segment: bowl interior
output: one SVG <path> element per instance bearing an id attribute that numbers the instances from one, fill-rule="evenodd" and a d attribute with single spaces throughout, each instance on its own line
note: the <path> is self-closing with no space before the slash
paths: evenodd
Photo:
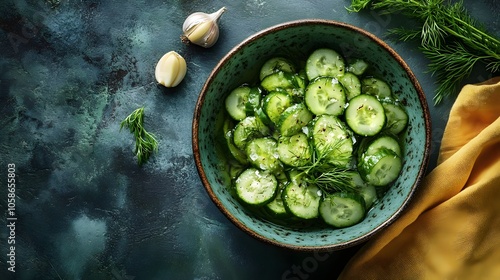
<path id="1" fill-rule="evenodd" d="M 193 147 L 195 159 L 202 181 L 209 195 L 222 212 L 241 229 L 261 240 L 283 247 L 303 250 L 340 249 L 360 243 L 377 231 L 391 223 L 399 214 L 410 198 L 424 173 L 428 158 L 430 128 L 428 107 L 423 93 L 410 69 L 392 49 L 374 36 L 358 28 L 339 22 L 320 20 L 302 20 L 282 24 L 257 33 L 237 46 L 226 55 L 212 72 L 202 90 L 196 106 L 193 124 Z M 409 118 L 409 124 L 403 136 L 404 158 L 404 167 L 401 175 L 381 200 L 370 210 L 365 220 L 354 226 L 343 229 L 322 228 L 294 229 L 269 222 L 257 217 L 232 196 L 229 187 L 230 183 L 223 155 L 220 151 L 222 137 L 216 133 L 222 123 L 224 108 L 224 99 L 231 90 L 243 83 L 257 80 L 260 67 L 267 59 L 276 56 L 290 57 L 296 61 L 304 61 L 311 52 L 320 47 L 333 48 L 347 57 L 361 58 L 367 61 L 381 77 L 385 79 L 399 98 L 404 102 Z"/>

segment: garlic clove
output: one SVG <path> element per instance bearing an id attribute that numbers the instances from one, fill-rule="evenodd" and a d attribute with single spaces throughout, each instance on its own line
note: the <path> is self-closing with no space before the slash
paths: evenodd
<path id="1" fill-rule="evenodd" d="M 214 25 L 211 21 L 207 21 L 201 23 L 194 28 L 191 29 L 191 32 L 188 32 L 186 35 L 189 41 L 197 45 L 202 46 L 207 48 L 213 46 L 217 40 L 218 36 L 218 29 L 217 25 Z"/>
<path id="2" fill-rule="evenodd" d="M 156 66 L 155 71 L 155 77 L 158 83 L 166 87 L 174 87 L 178 85 L 184 78 L 186 74 L 187 70 L 187 65 L 185 59 L 180 55 L 174 51 L 170 51 L 161 57 Z"/>
<path id="3" fill-rule="evenodd" d="M 183 34 L 181 37 L 182 41 L 186 43 L 190 42 L 203 47 L 208 48 L 214 45 L 217 41 L 219 37 L 219 32 L 218 21 L 222 14 L 227 10 L 224 6 L 216 12 L 209 14 L 201 12 L 196 12 L 192 14 L 187 17 L 183 24 Z"/>

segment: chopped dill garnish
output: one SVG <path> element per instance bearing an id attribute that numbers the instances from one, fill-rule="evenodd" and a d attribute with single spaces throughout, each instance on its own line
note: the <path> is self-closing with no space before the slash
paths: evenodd
<path id="1" fill-rule="evenodd" d="M 337 152 L 347 139 L 339 139 L 339 140 L 331 143 L 327 146 L 319 149 L 310 148 L 314 151 L 310 163 L 300 167 L 295 167 L 290 170 L 299 172 L 297 176 L 303 181 L 316 186 L 324 192 L 326 193 L 356 191 L 352 182 L 352 170 L 347 166 L 339 166 L 332 163 L 329 157 L 332 152 Z M 349 155 L 341 155 L 337 157 L 338 160 L 348 162 L 351 157 L 350 152 Z"/>

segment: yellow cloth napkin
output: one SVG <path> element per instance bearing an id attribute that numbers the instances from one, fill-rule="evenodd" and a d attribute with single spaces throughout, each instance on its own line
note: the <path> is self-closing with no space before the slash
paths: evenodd
<path id="1" fill-rule="evenodd" d="M 451 110 L 448 122 L 442 140 L 437 167 L 427 175 L 408 208 L 393 224 L 364 245 L 345 267 L 338 279 L 426 279 L 500 279 L 500 76 L 479 84 L 464 86 Z"/>

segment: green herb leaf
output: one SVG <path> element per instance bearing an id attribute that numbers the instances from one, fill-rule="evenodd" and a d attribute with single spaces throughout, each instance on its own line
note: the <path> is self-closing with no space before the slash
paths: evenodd
<path id="1" fill-rule="evenodd" d="M 480 61 L 485 63 L 487 71 L 494 73 L 500 70 L 500 40 L 490 34 L 470 16 L 463 5 L 462 0 L 451 4 L 451 1 L 439 0 L 352 0 L 351 5 L 347 10 L 351 12 L 358 12 L 363 9 L 379 10 L 383 14 L 401 14 L 415 20 L 420 23 L 420 28 L 416 29 L 397 28 L 389 31 L 404 41 L 416 39 L 420 40 L 422 52 L 430 59 L 429 69 L 436 77 L 439 84 L 434 97 L 435 104 L 439 104 L 443 99 L 457 94 L 460 83 L 471 74 L 473 67 Z"/>
<path id="2" fill-rule="evenodd" d="M 337 166 L 328 161 L 328 155 L 333 152 L 334 152 L 342 146 L 344 140 L 340 140 L 331 143 L 329 146 L 318 149 L 311 147 L 313 151 L 311 162 L 301 167 L 296 167 L 292 169 L 298 172 L 298 176 L 307 183 L 315 185 L 325 193 L 331 193 L 339 191 L 357 191 L 352 184 L 352 177 L 349 172 L 351 172 L 348 167 Z M 350 158 L 350 155 L 346 155 L 346 158 L 338 160 L 346 160 Z"/>
<path id="3" fill-rule="evenodd" d="M 130 133 L 134 134 L 135 140 L 135 152 L 137 159 L 139 167 L 148 160 L 153 153 L 158 152 L 158 142 L 155 136 L 145 130 L 144 125 L 144 106 L 135 110 L 122 121 L 120 125 L 120 132 L 123 127 L 129 128 Z"/>
<path id="4" fill-rule="evenodd" d="M 371 0 L 353 0 L 350 7 L 346 9 L 350 12 L 358 12 L 365 8 L 373 1 Z"/>

